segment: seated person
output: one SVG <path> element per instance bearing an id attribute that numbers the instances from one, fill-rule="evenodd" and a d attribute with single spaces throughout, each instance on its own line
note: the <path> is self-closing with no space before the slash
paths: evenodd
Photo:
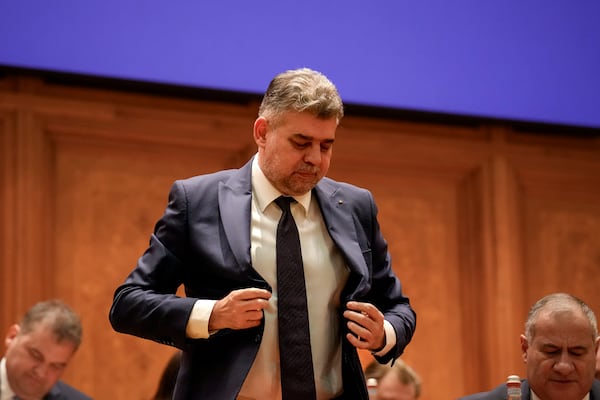
<path id="1" fill-rule="evenodd" d="M 589 306 L 577 297 L 564 293 L 555 293 L 544 297 L 535 303 L 529 312 L 525 327 L 525 333 L 520 337 L 521 343 L 522 357 L 526 365 L 527 378 L 521 381 L 522 400 L 590 400 L 600 399 L 600 381 L 595 380 L 596 353 L 598 349 L 598 331 L 596 318 Z M 492 391 L 470 395 L 458 400 L 505 400 L 507 395 L 506 383 L 503 383 Z"/>
<path id="2" fill-rule="evenodd" d="M 393 365 L 387 364 L 381 364 L 374 360 L 369 364 L 365 370 L 365 377 L 369 383 L 374 381 L 376 386 L 369 396 L 369 400 L 415 400 L 419 398 L 421 391 L 421 380 L 417 373 L 401 359 L 397 359 Z"/>
<path id="3" fill-rule="evenodd" d="M 80 320 L 76 313 L 60 300 L 51 300 L 36 304 L 25 314 L 20 323 L 10 326 L 5 338 L 6 352 L 0 363 L 0 394 L 2 399 L 9 399 L 18 398 L 24 400 L 87 400 L 91 398 L 59 380 L 81 342 L 82 328 Z"/>

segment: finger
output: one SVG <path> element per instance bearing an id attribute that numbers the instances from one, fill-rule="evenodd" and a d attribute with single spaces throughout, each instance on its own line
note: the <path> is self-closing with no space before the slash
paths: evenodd
<path id="1" fill-rule="evenodd" d="M 378 309 L 373 305 L 369 303 L 353 302 L 349 302 L 347 305 L 348 310 L 361 314 L 367 317 L 375 320 L 380 313 Z"/>
<path id="2" fill-rule="evenodd" d="M 385 335 L 382 323 L 381 325 L 366 316 L 362 313 L 358 313 L 353 311 L 347 311 L 348 314 L 352 314 L 357 321 L 349 320 L 348 319 L 347 326 L 355 340 L 353 343 L 356 347 L 370 349 L 381 347 L 381 338 Z"/>
<path id="3" fill-rule="evenodd" d="M 235 293 L 235 297 L 239 300 L 267 299 L 267 300 L 271 298 L 271 294 L 268 290 L 257 288 L 245 288 L 243 289 L 239 289 L 232 292 L 232 294 Z"/>
<path id="4" fill-rule="evenodd" d="M 261 324 L 261 320 L 249 320 L 251 321 L 247 321 L 246 326 L 245 324 L 244 328 L 251 328 L 259 326 Z"/>
<path id="5" fill-rule="evenodd" d="M 259 298 L 261 299 L 243 300 L 240 306 L 241 307 L 243 311 L 257 311 L 261 313 L 261 315 L 263 310 L 269 307 L 269 301 L 265 299 Z"/>
<path id="6" fill-rule="evenodd" d="M 347 339 L 354 347 L 362 349 L 367 349 L 369 348 L 369 344 L 358 337 L 350 333 L 349 333 L 345 335 Z"/>
<path id="7" fill-rule="evenodd" d="M 264 315 L 262 311 L 263 310 L 251 310 L 246 312 L 245 317 L 248 321 L 259 321 L 263 319 Z"/>
<path id="8" fill-rule="evenodd" d="M 369 341 L 369 340 L 372 336 L 372 334 L 369 329 L 368 329 L 361 325 L 348 320 L 347 325 L 347 326 L 349 330 L 358 340 L 363 341 Z"/>
<path id="9" fill-rule="evenodd" d="M 375 323 L 369 316 L 369 315 L 364 312 L 351 311 L 347 310 L 343 314 L 345 318 L 358 324 L 364 327 L 372 329 L 374 328 Z"/>
<path id="10" fill-rule="evenodd" d="M 384 318 L 384 316 L 375 305 L 368 303 L 358 302 L 352 301 L 347 303 L 348 310 L 353 310 L 354 312 L 358 312 L 367 317 L 371 320 L 378 324 L 382 322 Z M 367 320 L 363 322 L 368 323 Z"/>
<path id="11" fill-rule="evenodd" d="M 353 301 L 349 301 L 346 305 L 348 309 L 359 312 L 365 312 L 368 314 L 378 309 L 371 303 Z"/>

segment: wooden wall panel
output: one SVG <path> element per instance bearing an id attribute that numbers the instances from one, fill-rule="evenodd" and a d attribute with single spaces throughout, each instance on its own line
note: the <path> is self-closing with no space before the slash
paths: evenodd
<path id="1" fill-rule="evenodd" d="M 119 119 L 109 126 L 87 130 L 78 125 L 54 124 L 47 127 L 55 140 L 56 233 L 56 263 L 61 266 L 56 277 L 58 293 L 70 293 L 73 304 L 80 304 L 87 336 L 86 343 L 99 343 L 103 345 L 82 347 L 78 355 L 79 361 L 93 368 L 70 370 L 68 376 L 72 381 L 88 382 L 87 391 L 99 398 L 149 398 L 155 388 L 164 364 L 173 349 L 151 342 L 115 333 L 110 326 L 107 318 L 114 290 L 126 277 L 147 245 L 154 224 L 164 211 L 170 186 L 175 179 L 235 166 L 232 161 L 242 156 L 247 157 L 250 137 L 241 129 L 232 130 L 236 123 L 229 124 L 227 133 L 228 140 L 214 141 L 215 131 L 203 127 L 201 121 L 195 126 L 178 126 L 177 121 L 167 119 L 149 124 L 145 121 L 138 122 L 130 114 L 122 113 L 128 115 L 123 122 Z M 118 375 L 103 373 L 107 365 L 121 371 Z"/>
<path id="2" fill-rule="evenodd" d="M 15 228 L 10 208 L 13 195 L 12 189 L 14 186 L 13 180 L 14 162 L 11 151 L 14 147 L 14 136 L 10 132 L 15 130 L 9 127 L 11 113 L 5 111 L 0 113 L 0 218 L 3 222 L 0 226 L 0 265 L 7 266 L 11 264 L 14 257 L 12 250 L 15 246 L 12 242 L 14 235 L 13 229 Z M 12 294 L 6 290 L 7 282 L 12 283 L 11 275 L 12 271 L 8 268 L 2 268 L 0 271 L 0 282 L 3 282 L 0 292 L 0 323 L 4 326 L 10 324 L 14 307 L 10 299 Z"/>
<path id="3" fill-rule="evenodd" d="M 15 286 L 15 269 L 7 267 L 14 265 L 16 257 L 16 228 L 15 215 L 13 211 L 15 200 L 16 161 L 13 152 L 15 148 L 15 125 L 16 113 L 12 110 L 0 110 L 0 221 L 0 263 L 0 280 L 1 284 L 0 289 L 0 321 L 2 327 L 8 327 L 18 315 L 17 307 L 15 303 L 17 296 L 13 290 Z"/>
<path id="4" fill-rule="evenodd" d="M 5 313 L 8 325 L 27 308 L 39 296 L 46 297 L 52 292 L 47 284 L 51 268 L 47 261 L 51 258 L 51 247 L 48 242 L 48 234 L 45 222 L 45 210 L 53 203 L 49 191 L 47 169 L 49 155 L 46 139 L 41 131 L 39 122 L 35 115 L 28 110 L 21 110 L 11 107 L 2 107 L 0 113 L 3 117 L 2 144 L 8 146 L 0 150 L 3 159 L 1 172 L 3 188 L 1 201 L 3 218 L 3 235 L 2 262 L 11 267 L 4 269 L 1 274 L 3 278 L 3 302 L 11 307 Z"/>
<path id="5" fill-rule="evenodd" d="M 394 268 L 403 283 L 403 288 L 417 311 L 418 332 L 402 357 L 423 376 L 424 384 L 422 396 L 426 399 L 455 398 L 464 393 L 462 384 L 454 372 L 464 369 L 463 354 L 469 354 L 468 343 L 461 341 L 463 316 L 459 298 L 462 286 L 457 234 L 460 223 L 458 212 L 462 182 L 487 159 L 486 132 L 476 128 L 449 128 L 445 131 L 435 126 L 430 126 L 433 135 L 428 136 L 424 127 L 407 123 L 397 123 L 392 127 L 384 123 L 369 121 L 357 121 L 349 118 L 340 130 L 336 144 L 331 176 L 369 188 L 375 195 L 379 209 L 382 230 L 388 240 Z M 369 362 L 372 358 L 364 356 L 363 363 Z M 443 358 L 443 368 L 439 367 Z"/>
<path id="6" fill-rule="evenodd" d="M 526 297 L 529 301 L 557 288 L 574 293 L 587 301 L 600 314 L 600 299 L 598 290 L 600 283 L 600 170 L 597 154 L 584 153 L 576 157 L 568 153 L 559 153 L 548 157 L 543 169 L 531 168 L 532 163 L 538 163 L 540 157 L 524 160 L 516 160 L 527 183 L 526 220 L 527 221 L 526 240 L 528 244 L 526 251 L 527 268 L 524 274 L 524 279 L 529 290 Z"/>
<path id="7" fill-rule="evenodd" d="M 581 139 L 566 136 L 517 134 L 495 128 L 491 145 L 494 161 L 481 171 L 489 176 L 473 186 L 484 193 L 481 232 L 484 237 L 483 256 L 475 258 L 484 265 L 485 273 L 476 275 L 481 284 L 479 294 L 465 300 L 462 308 L 476 310 L 478 316 L 469 322 L 471 329 L 476 329 L 478 323 L 484 335 L 465 332 L 474 340 L 474 351 L 479 351 L 480 367 L 486 371 L 475 380 L 464 379 L 466 392 L 489 389 L 512 373 L 525 376 L 525 368 L 521 360 L 518 336 L 523 330 L 523 324 L 530 306 L 539 298 L 551 292 L 564 291 L 579 295 L 596 310 L 600 309 L 597 290 L 600 280 L 597 276 L 600 269 L 600 243 L 594 236 L 594 229 L 582 228 L 581 214 L 586 214 L 585 220 L 597 224 L 600 195 L 600 174 L 597 141 L 593 139 L 587 141 L 589 147 L 584 149 Z M 587 244 L 587 252 L 579 258 L 575 248 L 566 243 L 564 231 L 575 227 L 579 234 L 578 239 Z M 585 259 L 586 268 L 574 262 L 578 259 Z M 480 305 L 470 304 L 479 296 L 483 301 Z M 477 293 L 475 281 L 471 281 L 471 292 Z M 473 224 L 479 218 L 476 214 L 468 223 Z M 556 248 L 563 248 L 562 254 L 556 253 Z M 461 247 L 469 242 L 462 240 Z M 485 182 L 492 183 L 486 189 Z M 573 273 L 581 279 L 573 279 Z M 468 255 L 462 261 L 469 261 Z"/>
<path id="8" fill-rule="evenodd" d="M 568 291 L 578 294 L 599 311 L 600 231 L 600 145 L 597 137 L 531 134 L 499 125 L 450 125 L 346 116 L 338 132 L 330 176 L 369 188 L 376 197 L 382 229 L 388 240 L 394 266 L 418 314 L 418 331 L 403 357 L 423 376 L 423 400 L 444 400 L 497 385 L 510 373 L 524 374 L 518 342 L 527 309 L 538 297 L 551 291 Z M 0 78 L 0 214 L 4 223 L 0 229 L 0 297 L 2 304 L 0 319 L 6 327 L 35 300 L 55 296 L 64 298 L 82 315 L 85 341 L 64 378 L 97 398 L 145 400 L 150 396 L 172 348 L 111 331 L 107 316 L 113 293 L 146 247 L 154 225 L 166 206 L 168 189 L 174 179 L 241 165 L 256 151 L 250 134 L 258 105 L 198 101 L 79 87 L 54 85 L 23 77 Z M 372 357 L 363 351 L 360 358 L 366 364 Z"/>
<path id="9" fill-rule="evenodd" d="M 600 309 L 600 301 L 597 297 L 600 281 L 597 276 L 600 271 L 600 249 L 598 245 L 600 230 L 600 213 L 599 202 L 587 205 L 579 203 L 574 208 L 572 203 L 553 204 L 539 199 L 531 199 L 528 205 L 528 218 L 530 222 L 528 231 L 531 245 L 527 251 L 528 269 L 524 277 L 531 292 L 527 295 L 534 298 L 556 287 L 563 287 L 565 291 L 570 291 L 584 299 L 589 299 L 590 305 L 596 310 Z"/>

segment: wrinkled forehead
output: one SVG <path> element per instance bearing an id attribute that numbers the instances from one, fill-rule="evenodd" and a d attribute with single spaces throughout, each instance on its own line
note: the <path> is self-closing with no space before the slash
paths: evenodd
<path id="1" fill-rule="evenodd" d="M 33 325 L 29 331 L 20 331 L 16 338 L 19 342 L 28 346 L 42 350 L 49 349 L 60 348 L 69 350 L 73 352 L 76 348 L 76 345 L 71 340 L 65 339 L 60 339 L 58 335 L 48 325 L 42 324 Z"/>
<path id="2" fill-rule="evenodd" d="M 594 346 L 595 340 L 592 327 L 589 321 L 583 313 L 576 310 L 553 310 L 549 311 L 541 311 L 535 323 L 535 333 L 534 338 L 544 338 L 544 340 L 552 340 L 557 342 L 557 345 L 561 343 L 565 344 L 567 342 L 572 343 L 576 342 L 579 346 L 583 345 L 588 346 Z"/>

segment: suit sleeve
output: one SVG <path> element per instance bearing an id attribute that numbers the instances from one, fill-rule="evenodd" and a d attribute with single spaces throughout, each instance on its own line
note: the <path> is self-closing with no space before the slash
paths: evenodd
<path id="1" fill-rule="evenodd" d="M 371 285 L 370 290 L 366 297 L 368 301 L 376 305 L 383 314 L 385 319 L 390 322 L 394 329 L 396 336 L 396 345 L 386 354 L 375 357 L 381 362 L 387 362 L 400 356 L 412 338 L 416 327 L 416 314 L 410 304 L 409 298 L 404 295 L 400 280 L 392 268 L 392 264 L 387 243 L 382 234 L 377 217 L 378 211 L 372 195 L 367 191 L 369 207 L 365 208 L 370 213 L 359 217 L 363 222 L 364 232 L 368 232 L 370 247 L 370 258 L 367 262 L 371 268 Z"/>
<path id="2" fill-rule="evenodd" d="M 185 330 L 188 319 L 196 299 L 178 297 L 175 292 L 182 283 L 184 261 L 189 241 L 187 237 L 187 204 L 184 187 L 180 182 L 175 182 L 170 191 L 168 204 L 163 216 L 156 224 L 154 232 L 151 236 L 149 246 L 123 284 L 116 289 L 109 315 L 110 322 L 116 331 L 156 341 L 160 343 L 183 348 L 186 341 Z"/>

